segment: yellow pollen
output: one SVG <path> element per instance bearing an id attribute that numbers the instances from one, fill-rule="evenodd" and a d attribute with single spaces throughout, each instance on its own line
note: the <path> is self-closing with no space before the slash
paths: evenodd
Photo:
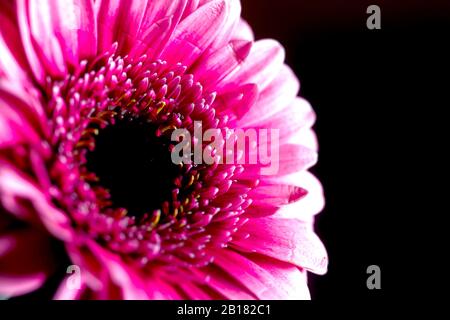
<path id="1" fill-rule="evenodd" d="M 158 105 L 161 104 L 161 105 L 156 111 L 157 116 L 163 109 L 166 105 L 166 103 L 162 101 L 163 102 L 158 103 Z"/>
<path id="2" fill-rule="evenodd" d="M 171 129 L 173 130 L 177 129 L 177 127 L 173 125 L 171 125 L 164 127 L 161 131 L 162 133 L 166 133 L 165 132 Z"/>
<path id="3" fill-rule="evenodd" d="M 191 186 L 193 183 L 195 178 L 192 174 L 190 177 L 189 183 L 188 181 L 187 187 Z M 188 198 L 187 200 L 189 200 Z"/>
<path id="4" fill-rule="evenodd" d="M 155 215 L 152 218 L 152 222 L 151 222 L 153 226 L 155 226 L 159 223 L 161 215 L 161 210 L 157 210 Z"/>

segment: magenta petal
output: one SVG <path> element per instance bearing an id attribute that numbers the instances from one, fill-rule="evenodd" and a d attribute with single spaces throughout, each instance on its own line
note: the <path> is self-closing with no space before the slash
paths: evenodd
<path id="1" fill-rule="evenodd" d="M 225 47 L 216 51 L 209 56 L 201 59 L 200 63 L 196 64 L 190 71 L 197 77 L 199 82 L 204 84 L 204 87 L 207 91 L 209 88 L 214 89 L 221 80 L 234 71 L 236 71 L 240 64 L 245 60 L 249 53 L 253 43 L 249 41 L 241 41 L 237 40 L 231 42 Z"/>
<path id="2" fill-rule="evenodd" d="M 0 159 L 0 202 L 5 210 L 19 219 L 44 225 L 51 234 L 62 240 L 70 240 L 73 236 L 69 218 L 51 204 L 41 190 L 25 177 L 19 173 L 9 164 Z"/>
<path id="3" fill-rule="evenodd" d="M 201 7 L 181 22 L 175 30 L 173 38 L 162 54 L 162 58 L 169 63 L 175 64 L 180 62 L 184 65 L 189 66 L 203 53 L 219 33 L 222 26 L 225 22 L 228 15 L 228 9 L 226 0 L 215 0 Z"/>
<path id="4" fill-rule="evenodd" d="M 231 113 L 235 115 L 236 119 L 240 119 L 254 106 L 257 101 L 259 97 L 259 91 L 257 85 L 253 84 L 246 84 L 241 86 L 232 86 L 232 89 L 228 89 L 226 88 L 217 95 L 215 103 L 216 111 L 227 113 Z"/>
<path id="5" fill-rule="evenodd" d="M 163 1 L 159 0 L 101 0 L 96 3 L 95 8 L 98 24 L 98 30 L 99 52 L 103 52 L 108 50 L 114 42 L 118 42 L 119 48 L 119 52 L 137 54 L 144 54 L 136 51 L 145 51 L 148 47 L 152 47 L 153 52 L 158 51 L 155 47 L 163 47 L 168 38 L 179 21 L 186 4 L 186 0 Z M 156 32 L 162 33 L 158 36 Z"/>
<path id="6" fill-rule="evenodd" d="M 310 223 L 306 223 L 296 219 L 279 219 L 270 217 L 252 219 L 250 222 L 241 227 L 240 232 L 245 232 L 250 235 L 249 238 L 236 240 L 232 242 L 234 247 L 245 252 L 254 252 L 266 255 L 282 261 L 292 263 L 314 273 L 321 274 L 326 273 L 328 261 L 326 251 L 322 243 L 313 230 Z"/>
<path id="7" fill-rule="evenodd" d="M 59 286 L 53 298 L 55 300 L 79 300 L 83 293 L 86 288 L 85 284 L 83 283 L 79 284 L 82 286 L 79 288 L 72 288 L 70 287 L 68 282 L 70 277 L 70 275 L 65 277 Z"/>
<path id="8" fill-rule="evenodd" d="M 259 203 L 274 206 L 280 206 L 289 204 L 299 200 L 305 197 L 308 193 L 308 191 L 302 188 L 295 186 L 291 185 L 275 184 L 267 184 L 263 185 L 260 185 L 251 192 L 249 193 L 252 197 L 254 205 Z"/>
<path id="9" fill-rule="evenodd" d="M 278 177 L 288 175 L 300 171 L 306 170 L 316 164 L 318 156 L 316 151 L 310 149 L 298 144 L 286 144 L 279 147 L 279 159 L 276 167 L 274 169 L 278 170 L 271 175 L 263 176 L 260 178 L 265 181 L 276 179 L 271 176 L 275 175 Z M 241 175 L 242 177 L 251 178 L 259 175 L 261 170 L 261 166 L 257 165 L 246 166 L 246 170 Z"/>
<path id="10" fill-rule="evenodd" d="M 35 290 L 42 286 L 48 277 L 53 271 L 54 258 L 51 253 L 50 246 L 50 241 L 48 237 L 37 231 L 27 228 L 0 235 L 0 295 L 13 296 L 21 295 Z"/>
<path id="11" fill-rule="evenodd" d="M 224 271 L 213 264 L 199 270 L 192 270 L 193 273 L 202 279 L 202 284 L 208 286 L 214 290 L 218 292 L 224 296 L 228 299 L 245 300 L 253 300 L 257 298 L 253 293 L 244 286 L 236 279 Z"/>
<path id="12" fill-rule="evenodd" d="M 263 266 L 240 254 L 230 250 L 224 250 L 217 253 L 215 263 L 235 278 L 252 292 L 253 292 L 258 299 L 276 300 L 281 299 L 285 300 L 290 299 L 309 299 L 309 293 L 307 288 L 306 277 L 296 266 L 267 258 L 266 259 L 255 256 L 253 258 L 263 264 Z"/>
<path id="13" fill-rule="evenodd" d="M 274 259 L 269 259 L 265 256 L 250 254 L 248 254 L 247 257 L 269 272 L 276 282 L 280 284 L 280 289 L 289 296 L 284 299 L 307 300 L 311 299 L 309 289 L 307 283 L 307 274 L 306 270 L 301 269 L 289 263 L 288 263 Z"/>
<path id="14" fill-rule="evenodd" d="M 29 127 L 25 125 L 20 117 L 17 117 L 17 113 L 10 109 L 7 109 L 0 101 L 0 107 L 3 109 L 3 113 L 0 114 L 0 148 L 4 148 L 9 146 L 16 145 L 21 142 L 27 139 L 27 136 L 25 132 L 32 132 Z M 31 135 L 31 141 L 33 138 Z"/>
<path id="15" fill-rule="evenodd" d="M 58 1 L 58 5 L 54 6 L 52 13 L 52 17 L 55 21 L 54 32 L 59 41 L 66 60 L 74 66 L 78 66 L 79 61 L 84 59 L 91 58 L 97 53 L 97 24 L 94 12 L 93 0 L 65 0 L 63 1 Z M 53 7 L 54 1 L 51 2 Z"/>
<path id="16" fill-rule="evenodd" d="M 149 299 L 156 300 L 179 300 L 183 298 L 177 290 L 167 281 L 162 280 L 155 278 L 157 277 L 153 277 L 145 280 L 146 289 Z"/>
<path id="17" fill-rule="evenodd" d="M 0 97 L 5 103 L 9 103 L 10 107 L 21 113 L 23 117 L 36 127 L 45 131 L 46 125 L 46 114 L 40 100 L 40 95 L 39 91 L 26 81 L 20 85 L 3 80 L 5 79 L 0 79 Z"/>
<path id="18" fill-rule="evenodd" d="M 83 270 L 84 278 L 83 282 L 93 291 L 97 293 L 97 298 L 102 299 L 114 299 L 137 300 L 149 299 L 143 282 L 132 268 L 121 261 L 120 257 L 104 249 L 94 242 L 89 240 L 79 248 L 72 247 L 68 248 L 69 255 L 76 264 Z"/>
<path id="19" fill-rule="evenodd" d="M 148 4 L 148 0 L 100 0 L 95 3 L 95 11 L 98 27 L 98 48 L 99 54 L 108 50 L 114 42 L 118 42 L 119 48 L 125 51 L 131 48 L 138 36 L 140 26 L 144 18 L 146 8 Z"/>
<path id="20" fill-rule="evenodd" d="M 148 299 L 148 295 L 145 290 L 144 286 L 131 269 L 118 259 L 114 257 L 105 257 L 105 262 L 107 266 L 112 282 L 119 287 L 122 291 L 122 295 L 123 299 L 128 300 L 144 300 Z"/>
<path id="21" fill-rule="evenodd" d="M 141 35 L 136 39 L 133 47 L 130 51 L 130 56 L 139 58 L 141 56 L 145 54 L 149 57 L 154 59 L 158 58 L 162 51 L 165 46 L 169 40 L 176 25 L 172 15 L 159 21 L 155 23 Z"/>
<path id="22" fill-rule="evenodd" d="M 265 89 L 279 73 L 283 65 L 285 57 L 285 50 L 276 40 L 261 40 L 256 42 L 255 42 L 249 55 L 246 61 L 239 72 L 226 78 L 226 80 L 235 83 L 256 83 L 261 90 Z"/>
<path id="23" fill-rule="evenodd" d="M 322 186 L 318 179 L 314 175 L 307 171 L 297 172 L 292 174 L 279 177 L 270 177 L 267 179 L 273 183 L 289 184 L 298 186 L 304 189 L 308 192 L 303 198 L 298 201 L 285 206 L 280 207 L 275 214 L 274 217 L 297 219 L 300 219 L 306 221 L 310 221 L 314 215 L 322 211 L 324 204 L 324 199 L 325 199 Z"/>
<path id="24" fill-rule="evenodd" d="M 53 1 L 45 0 L 39 2 L 26 0 L 18 0 L 18 6 L 19 18 L 22 37 L 28 58 L 38 80 L 43 81 L 43 76 L 36 66 L 39 60 L 45 66 L 45 70 L 55 77 L 63 76 L 67 70 L 67 63 L 75 68 L 80 60 L 93 56 L 97 50 L 97 30 L 92 1 L 88 0 L 68 0 L 52 2 Z"/>
<path id="25" fill-rule="evenodd" d="M 280 131 L 280 144 L 289 143 L 295 143 L 303 145 L 317 151 L 317 142 L 311 128 L 315 121 L 316 117 L 315 113 L 308 102 L 301 98 L 297 98 L 285 108 L 281 110 L 269 118 L 260 122 L 255 128 L 278 128 Z"/>
<path id="26" fill-rule="evenodd" d="M 187 14 L 186 10 L 191 10 L 190 6 L 191 0 L 174 0 L 170 1 L 162 0 L 157 0 L 143 1 L 137 0 L 137 2 L 147 2 L 142 21 L 140 24 L 140 33 L 144 33 L 148 29 L 156 22 L 168 17 L 172 17 L 173 25 L 176 26 L 180 22 L 181 18 Z M 191 5 L 196 6 L 196 4 L 194 3 Z"/>
<path id="27" fill-rule="evenodd" d="M 186 293 L 190 300 L 210 300 L 215 296 L 213 296 L 208 292 L 202 288 L 201 288 L 194 283 L 192 282 L 181 282 L 179 285 L 182 290 Z"/>
<path id="28" fill-rule="evenodd" d="M 262 121 L 266 121 L 285 108 L 295 100 L 300 88 L 300 83 L 291 69 L 283 64 L 280 71 L 276 77 L 260 94 L 257 103 L 247 112 L 243 118 L 238 121 L 238 126 L 246 128 L 247 127 L 258 126 Z"/>
<path id="29" fill-rule="evenodd" d="M 2 110 L 0 114 L 0 148 L 24 142 L 28 142 L 34 144 L 39 144 L 41 139 L 42 132 L 45 131 L 43 117 L 43 111 L 33 98 L 32 96 L 27 94 L 24 89 L 12 83 L 8 83 L 0 80 L 0 109 Z"/>
<path id="30" fill-rule="evenodd" d="M 196 10 L 199 6 L 200 0 L 188 0 L 186 6 L 186 7 L 183 13 L 182 19 L 186 18 L 188 16 Z"/>
<path id="31" fill-rule="evenodd" d="M 303 146 L 294 144 L 287 144 L 280 147 L 279 162 L 279 168 L 278 175 L 284 175 L 289 174 L 295 172 L 306 170 L 313 166 L 317 161 L 317 153 L 313 150 L 307 148 Z"/>
<path id="32" fill-rule="evenodd" d="M 254 34 L 252 29 L 248 23 L 244 20 L 240 19 L 238 24 L 231 38 L 237 40 L 241 40 L 254 41 Z"/>
<path id="33" fill-rule="evenodd" d="M 25 54 L 20 40 L 20 36 L 18 28 L 14 19 L 14 14 L 8 11 L 9 6 L 5 4 L 4 11 L 0 11 L 0 76 L 6 77 L 11 81 L 25 82 L 29 77 L 27 74 L 29 68 Z"/>
<path id="34" fill-rule="evenodd" d="M 241 5 L 240 0 L 228 0 L 226 1 L 228 8 L 228 14 L 224 24 L 223 24 L 219 30 L 220 31 L 215 37 L 212 42 L 210 46 L 209 51 L 214 51 L 226 45 L 231 39 L 232 34 L 236 28 L 239 22 L 241 13 Z"/>
<path id="35" fill-rule="evenodd" d="M 41 61 L 40 58 L 35 50 L 34 41 L 32 38 L 32 33 L 30 29 L 30 24 L 27 12 L 27 0 L 18 0 L 16 5 L 17 7 L 17 16 L 21 38 L 27 59 L 34 76 L 41 84 L 45 84 L 46 72 L 52 74 L 61 75 L 64 69 L 64 65 L 59 65 L 55 68 L 54 66 L 49 66 L 47 71 L 45 65 L 46 61 Z M 62 56 L 60 49 L 59 52 L 54 53 L 50 51 L 49 54 L 57 54 L 58 60 L 54 59 L 54 63 L 61 64 Z M 50 42 L 55 43 L 55 39 L 51 35 L 51 31 L 47 31 L 49 32 L 45 38 Z"/>

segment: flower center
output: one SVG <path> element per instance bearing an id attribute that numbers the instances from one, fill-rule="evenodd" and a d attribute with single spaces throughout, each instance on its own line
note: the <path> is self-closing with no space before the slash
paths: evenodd
<path id="1" fill-rule="evenodd" d="M 243 175 L 244 166 L 228 164 L 172 164 L 171 151 L 176 142 L 171 142 L 171 133 L 178 128 L 186 129 L 193 134 L 195 121 L 201 121 L 203 129 L 226 128 L 235 121 L 236 115 L 224 107 L 224 101 L 216 100 L 216 93 L 205 89 L 182 64 L 169 65 L 163 60 L 152 61 L 145 55 L 138 57 L 116 55 L 117 43 L 110 50 L 91 62 L 83 61 L 73 75 L 56 81 L 49 79 L 45 91 L 48 98 L 48 113 L 52 118 L 49 143 L 57 152 L 49 161 L 51 178 L 55 183 L 50 192 L 56 204 L 67 211 L 78 230 L 124 259 L 145 269 L 157 264 L 176 266 L 204 266 L 212 262 L 214 250 L 227 246 L 233 237 L 247 237 L 245 233 L 235 234 L 247 222 L 246 209 L 253 203 L 249 193 L 258 183 L 258 179 Z M 237 98 L 231 101 L 240 101 L 240 91 L 235 91 Z"/>
<path id="2" fill-rule="evenodd" d="M 171 192 L 175 187 L 174 180 L 179 174 L 179 168 L 172 163 L 169 150 L 170 142 L 164 137 L 156 137 L 155 133 L 156 129 L 151 123 L 130 118 L 116 119 L 115 124 L 107 126 L 101 130 L 95 140 L 95 149 L 87 154 L 87 161 L 86 166 L 89 171 L 95 173 L 99 180 L 99 184 L 108 190 L 111 196 L 112 207 L 127 208 L 128 214 L 139 219 L 145 214 L 159 208 L 164 201 L 170 200 Z"/>

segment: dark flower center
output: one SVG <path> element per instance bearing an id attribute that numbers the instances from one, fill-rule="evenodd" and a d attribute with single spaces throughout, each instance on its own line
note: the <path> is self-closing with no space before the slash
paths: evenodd
<path id="1" fill-rule="evenodd" d="M 172 164 L 171 151 L 177 143 L 170 140 L 173 130 L 183 128 L 194 134 L 194 121 L 202 121 L 203 130 L 232 126 L 237 115 L 226 111 L 224 101 L 216 100 L 216 93 L 207 91 L 182 64 L 170 65 L 160 60 L 153 61 L 145 55 L 138 57 L 122 57 L 116 54 L 118 44 L 114 43 L 110 50 L 91 63 L 82 62 L 74 74 L 61 81 L 49 82 L 46 94 L 51 98 L 48 103 L 52 126 L 49 144 L 56 149 L 56 157 L 52 159 L 50 173 L 57 186 L 49 190 L 56 204 L 66 210 L 78 229 L 112 252 L 120 254 L 123 259 L 150 271 L 156 264 L 189 267 L 193 266 L 202 267 L 211 263 L 216 249 L 226 247 L 231 240 L 249 237 L 246 233 L 236 234 L 249 219 L 245 212 L 253 201 L 249 194 L 258 183 L 257 179 L 243 175 L 245 167 L 239 164 Z M 235 96 L 240 97 L 241 93 L 237 91 Z"/>
<path id="2" fill-rule="evenodd" d="M 116 119 L 115 124 L 107 126 L 101 130 L 95 140 L 95 149 L 87 154 L 87 161 L 86 166 L 88 170 L 96 174 L 99 179 L 99 184 L 109 190 L 113 206 L 127 209 L 129 215 L 139 218 L 145 214 L 159 208 L 164 201 L 170 200 L 171 193 L 174 186 L 173 181 L 180 173 L 178 167 L 172 163 L 169 150 L 170 142 L 164 137 L 156 137 L 155 128 L 152 124 L 134 119 Z"/>

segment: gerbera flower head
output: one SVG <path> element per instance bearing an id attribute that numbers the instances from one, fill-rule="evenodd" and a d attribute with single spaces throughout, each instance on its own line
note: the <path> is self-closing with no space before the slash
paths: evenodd
<path id="1" fill-rule="evenodd" d="M 311 127 L 315 120 L 314 112 L 305 100 L 298 96 L 299 82 L 289 67 L 284 65 L 284 49 L 274 40 L 254 41 L 251 29 L 240 17 L 240 3 L 236 0 L 104 0 L 98 1 L 80 0 L 4 1 L 0 15 L 0 295 L 13 296 L 27 294 L 56 281 L 58 285 L 53 298 L 67 299 L 309 299 L 306 271 L 324 274 L 327 264 L 326 252 L 313 230 L 314 215 L 323 208 L 322 189 L 317 179 L 307 171 L 317 160 L 317 143 Z M 211 145 L 205 135 L 197 136 L 199 128 L 222 134 L 226 143 Z M 79 267 L 81 280 L 77 289 L 70 285 L 72 275 L 64 272 L 71 266 Z M 186 161 L 172 161 L 183 135 Z M 271 164 L 261 158 L 262 149 L 275 156 L 275 170 L 264 171 Z M 196 161 L 209 153 L 214 162 Z M 239 141 L 236 130 L 249 134 Z"/>

